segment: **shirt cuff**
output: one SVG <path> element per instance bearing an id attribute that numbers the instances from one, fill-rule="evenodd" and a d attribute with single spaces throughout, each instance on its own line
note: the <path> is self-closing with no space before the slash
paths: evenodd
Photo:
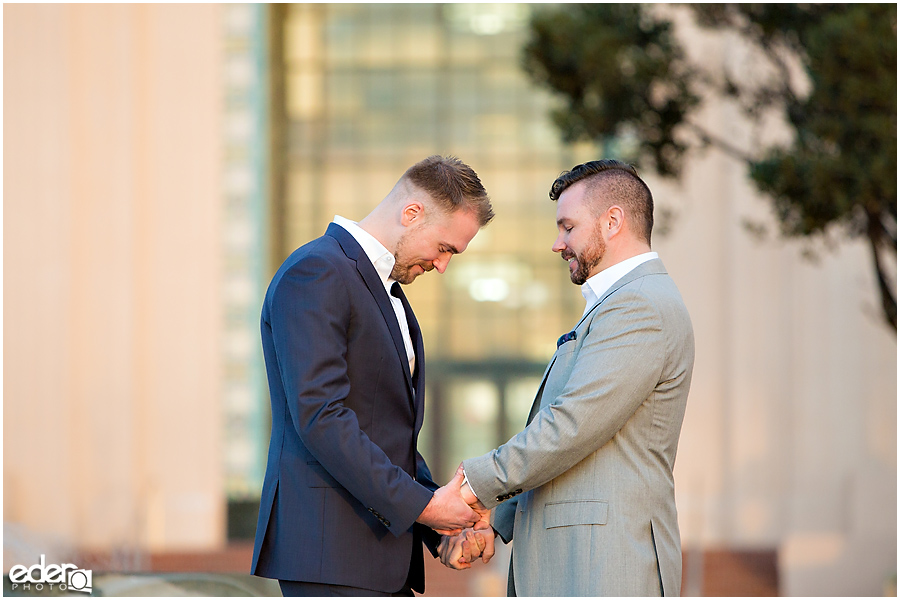
<path id="1" fill-rule="evenodd" d="M 472 494 L 475 498 L 480 500 L 469 482 L 464 468 L 463 467 L 464 479 L 463 483 L 468 487 Z"/>

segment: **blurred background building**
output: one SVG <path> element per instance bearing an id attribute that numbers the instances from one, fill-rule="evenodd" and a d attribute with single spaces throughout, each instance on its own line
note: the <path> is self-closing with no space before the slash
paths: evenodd
<path id="1" fill-rule="evenodd" d="M 420 448 L 439 480 L 448 480 L 461 460 L 490 450 L 521 429 L 555 340 L 580 317 L 584 301 L 551 246 L 555 237 L 555 207 L 546 194 L 558 172 L 601 155 L 595 147 L 563 145 L 547 114 L 555 100 L 527 80 L 520 57 L 533 4 L 110 5 L 4 5 L 4 567 L 33 564 L 41 553 L 109 571 L 176 570 L 247 570 L 270 427 L 258 327 L 259 312 L 267 280 L 291 250 L 320 235 L 335 214 L 359 220 L 379 202 L 406 168 L 431 153 L 455 154 L 476 169 L 494 201 L 496 217 L 442 277 L 432 272 L 407 289 L 425 336 L 428 367 L 427 412 Z M 897 516 L 896 337 L 879 319 L 874 280 L 862 242 L 840 244 L 813 262 L 802 257 L 799 243 L 749 237 L 741 220 L 772 220 L 768 205 L 748 184 L 743 164 L 711 151 L 689 165 L 678 183 L 645 174 L 659 207 L 654 245 L 684 296 L 694 323 L 698 354 L 675 474 L 688 595 L 876 595 L 895 589 Z M 507 564 L 503 558 L 459 574 L 430 563 L 429 595 L 504 595 Z M 685 19 L 679 31 L 691 53 L 733 65 L 746 60 L 739 43 L 696 29 Z M 704 124 L 738 142 L 750 133 L 735 110 L 712 104 L 703 113 Z"/>

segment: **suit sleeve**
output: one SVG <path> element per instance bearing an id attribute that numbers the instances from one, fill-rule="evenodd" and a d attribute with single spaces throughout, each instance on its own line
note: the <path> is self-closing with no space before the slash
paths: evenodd
<path id="1" fill-rule="evenodd" d="M 441 487 L 433 481 L 433 477 L 424 458 L 417 450 L 416 454 L 417 464 L 417 474 L 416 481 L 432 492 Z M 418 528 L 422 540 L 434 557 L 438 556 L 437 548 L 441 541 L 441 535 L 429 527 L 416 523 L 414 526 Z"/>
<path id="2" fill-rule="evenodd" d="M 307 256 L 284 274 L 268 300 L 272 333 L 281 376 L 293 425 L 304 444 L 326 470 L 367 508 L 381 515 L 389 522 L 388 529 L 398 537 L 410 528 L 432 498 L 432 492 L 415 481 L 401 468 L 393 464 L 386 454 L 361 430 L 355 412 L 343 404 L 350 391 L 350 381 L 346 356 L 350 313 L 348 291 L 339 271 L 322 256 Z"/>
<path id="3" fill-rule="evenodd" d="M 518 498 L 512 498 L 511 500 L 504 502 L 498 506 L 494 507 L 491 513 L 491 524 L 493 528 L 505 543 L 509 544 L 513 538 L 515 516 L 518 502 Z"/>
<path id="4" fill-rule="evenodd" d="M 526 428 L 499 448 L 479 457 L 463 461 L 472 489 L 487 508 L 492 508 L 511 495 L 539 487 L 563 473 L 610 441 L 649 396 L 657 384 L 662 371 L 665 352 L 661 315 L 651 301 L 638 291 L 624 291 L 608 299 L 614 301 L 592 320 L 563 393 L 540 411 Z"/>

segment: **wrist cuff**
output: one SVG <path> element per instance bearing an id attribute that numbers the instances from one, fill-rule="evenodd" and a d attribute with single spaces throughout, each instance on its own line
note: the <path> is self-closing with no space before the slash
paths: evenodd
<path id="1" fill-rule="evenodd" d="M 475 498 L 480 500 L 469 482 L 464 468 L 463 469 L 464 475 L 464 479 L 463 484 L 464 484 L 468 487 L 472 494 Z"/>

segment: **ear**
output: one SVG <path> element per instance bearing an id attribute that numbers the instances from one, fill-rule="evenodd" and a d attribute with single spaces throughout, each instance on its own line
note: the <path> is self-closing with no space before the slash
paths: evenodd
<path id="1" fill-rule="evenodd" d="M 416 225 L 424 220 L 424 206 L 422 202 L 418 200 L 410 200 L 403 207 L 401 215 L 401 225 L 405 227 L 415 226 Z"/>
<path id="2" fill-rule="evenodd" d="M 604 225 L 605 225 L 608 232 L 608 237 L 613 237 L 623 230 L 625 222 L 625 214 L 623 209 L 617 205 L 612 205 L 607 211 L 603 218 Z"/>

